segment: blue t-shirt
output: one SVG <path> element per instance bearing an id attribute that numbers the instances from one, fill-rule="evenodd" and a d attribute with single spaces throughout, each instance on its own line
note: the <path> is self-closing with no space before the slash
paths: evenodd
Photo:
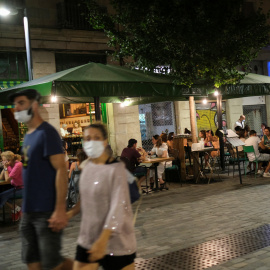
<path id="1" fill-rule="evenodd" d="M 24 168 L 23 169 L 23 179 L 24 183 L 22 212 L 51 212 L 55 209 L 56 192 L 55 183 L 56 171 L 51 164 L 49 159 L 50 155 L 63 154 L 63 149 L 60 137 L 55 128 L 46 122 L 43 122 L 35 131 L 25 136 L 22 151 Z"/>

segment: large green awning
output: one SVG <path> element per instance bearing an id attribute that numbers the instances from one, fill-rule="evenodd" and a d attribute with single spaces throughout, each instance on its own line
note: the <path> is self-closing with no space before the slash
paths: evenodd
<path id="1" fill-rule="evenodd" d="M 239 83 L 235 84 L 228 85 L 221 87 L 221 91 L 224 99 L 239 98 L 241 97 L 256 96 L 270 95 L 270 77 L 268 76 L 250 73 L 246 75 L 245 75 L 244 79 L 242 79 Z M 242 74 L 244 73 L 242 72 L 238 72 Z"/>
<path id="2" fill-rule="evenodd" d="M 17 85 L 24 83 L 26 81 L 0 81 L 0 86 L 1 90 L 16 86 Z M 3 106 L 0 105 L 0 109 L 13 108 L 13 105 L 9 105 Z"/>
<path id="3" fill-rule="evenodd" d="M 175 85 L 173 77 L 157 74 L 150 75 L 140 71 L 127 69 L 123 67 L 93 63 L 84 65 L 59 72 L 9 88 L 0 92 L 0 105 L 9 105 L 8 96 L 10 93 L 17 92 L 24 89 L 33 88 L 40 92 L 42 96 L 41 103 L 52 103 L 51 98 L 54 94 L 58 99 L 57 103 L 78 103 L 93 102 L 93 97 L 100 97 L 100 102 L 107 103 L 121 102 L 126 98 L 134 98 L 141 101 L 145 98 L 151 102 L 152 99 L 156 101 L 171 100 L 185 100 L 186 96 L 194 95 L 195 96 L 206 96 L 207 92 L 206 87 L 197 87 L 189 88 Z"/>
<path id="4" fill-rule="evenodd" d="M 8 99 L 8 95 L 14 92 L 29 88 L 33 88 L 40 92 L 42 97 L 41 102 L 45 104 L 52 103 L 51 97 L 55 95 L 58 98 L 57 103 L 85 103 L 94 101 L 93 97 L 100 97 L 100 103 L 120 103 L 128 97 L 130 101 L 130 105 L 166 101 L 186 100 L 190 96 L 194 96 L 199 99 L 207 96 L 207 94 L 213 92 L 213 87 L 201 83 L 190 88 L 183 86 L 175 85 L 174 78 L 168 75 L 154 74 L 150 75 L 141 71 L 133 70 L 123 67 L 93 63 L 83 65 L 59 72 L 27 82 L 13 86 L 7 89 L 0 91 L 0 105 L 4 106 L 11 105 Z M 239 83 L 230 85 L 222 86 L 220 90 L 224 99 L 236 98 L 249 96 L 270 95 L 270 77 L 262 75 L 252 74 L 248 74 Z"/>

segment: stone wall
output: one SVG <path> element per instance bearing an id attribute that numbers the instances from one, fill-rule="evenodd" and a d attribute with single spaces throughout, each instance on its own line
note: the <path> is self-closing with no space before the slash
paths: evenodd
<path id="1" fill-rule="evenodd" d="M 177 134 L 182 134 L 184 133 L 184 129 L 186 128 L 190 130 L 191 130 L 190 115 L 189 101 L 177 101 L 175 102 L 174 103 L 175 108 L 176 126 Z M 195 107 L 195 104 L 194 105 Z M 196 119 L 195 120 L 196 122 Z"/>
<path id="2" fill-rule="evenodd" d="M 270 95 L 266 96 L 265 100 L 266 108 L 267 119 L 267 123 L 266 123 L 269 127 L 270 123 L 270 96 L 268 96 Z"/>
<path id="3" fill-rule="evenodd" d="M 36 79 L 56 72 L 55 63 L 55 59 L 54 54 L 53 52 L 41 51 L 33 51 L 32 55 L 33 61 L 33 78 Z M 40 107 L 40 112 L 43 119 L 48 122 L 52 125 L 60 132 L 60 123 L 59 108 L 59 104 L 49 104 L 44 106 L 47 106 L 45 107 Z"/>
<path id="4" fill-rule="evenodd" d="M 234 124 L 239 118 L 243 113 L 242 98 L 239 98 L 235 99 L 231 99 L 226 101 L 226 114 L 227 124 L 227 128 L 235 130 L 234 129 Z"/>
<path id="5" fill-rule="evenodd" d="M 128 145 L 128 140 L 132 138 L 136 139 L 138 142 L 138 146 L 142 146 L 141 137 L 139 118 L 139 113 L 138 106 L 133 106 L 121 107 L 122 104 L 116 103 L 114 104 L 108 104 L 107 109 L 108 123 L 109 139 L 110 143 L 115 155 L 121 155 L 122 150 Z"/>

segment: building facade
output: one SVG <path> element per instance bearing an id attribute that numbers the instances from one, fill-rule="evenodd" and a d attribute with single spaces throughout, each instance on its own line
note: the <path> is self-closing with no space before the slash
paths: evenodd
<path id="1" fill-rule="evenodd" d="M 118 65 L 117 61 L 113 63 L 106 53 L 110 49 L 107 45 L 107 39 L 103 32 L 92 29 L 85 18 L 86 8 L 80 1 L 62 0 L 49 0 L 45 1 L 39 0 L 9 0 L 9 4 L 19 12 L 15 15 L 0 18 L 0 86 L 5 88 L 28 80 L 23 19 L 24 10 L 26 7 L 29 23 L 32 52 L 33 74 L 34 79 L 76 66 L 91 62 L 105 63 Z M 122 107 L 118 104 L 107 104 L 107 121 L 109 132 L 110 143 L 115 153 L 119 155 L 131 137 L 137 139 L 140 145 L 143 136 L 140 129 L 139 106 Z M 270 104 L 270 97 L 255 97 L 251 100 L 247 98 L 240 98 L 226 101 L 226 123 L 229 128 L 233 128 L 234 122 L 247 110 L 252 116 L 258 104 L 270 125 L 270 113 L 268 109 Z M 189 101 L 173 102 L 175 133 L 182 133 L 185 127 L 190 129 Z M 265 75 L 270 75 L 268 70 L 270 57 L 269 48 L 265 48 L 251 64 L 252 72 Z M 59 104 L 51 104 L 41 108 L 44 119 L 52 124 L 59 130 L 60 126 Z M 251 7 L 258 5 L 260 0 L 248 1 Z M 1 121 L 0 133 L 7 133 Z M 109 8 L 107 0 L 100 1 L 105 7 Z M 265 8 L 270 10 L 270 4 L 266 0 Z"/>

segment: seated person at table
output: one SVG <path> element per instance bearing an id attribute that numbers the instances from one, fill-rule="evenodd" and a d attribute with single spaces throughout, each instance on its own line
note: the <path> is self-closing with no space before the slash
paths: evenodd
<path id="1" fill-rule="evenodd" d="M 202 141 L 200 140 L 204 141 L 206 138 L 206 131 L 204 130 L 202 130 L 199 132 L 198 141 Z"/>
<path id="2" fill-rule="evenodd" d="M 157 142 L 160 136 L 158 135 L 154 135 L 152 138 L 152 142 L 154 146 L 155 146 L 155 145 Z"/>
<path id="3" fill-rule="evenodd" d="M 66 141 L 62 139 L 61 142 L 62 140 L 63 151 L 65 155 L 65 159 L 67 170 L 69 169 L 69 159 L 67 151 L 68 149 L 68 145 Z"/>
<path id="4" fill-rule="evenodd" d="M 255 154 L 254 156 L 254 153 L 248 153 L 248 155 L 247 155 L 250 162 L 253 162 L 255 159 L 255 155 L 259 162 L 258 165 L 258 169 L 257 173 L 260 174 L 262 173 L 262 169 L 261 171 L 263 161 L 269 161 L 270 159 L 270 155 L 265 153 L 260 153 L 259 150 L 259 146 L 260 140 L 257 136 L 257 132 L 255 130 L 251 130 L 250 132 L 250 136 L 245 142 L 246 146 L 253 146 Z M 270 174 L 268 172 L 268 170 L 265 170 L 265 172 L 263 176 L 265 177 L 270 177 Z M 269 167 L 268 165 L 267 168 Z"/>
<path id="5" fill-rule="evenodd" d="M 67 125 L 66 124 L 62 124 L 62 127 L 60 129 L 61 136 L 64 137 L 67 135 L 69 135 L 69 132 L 67 130 Z"/>
<path id="6" fill-rule="evenodd" d="M 160 136 L 160 137 L 162 141 L 162 143 L 164 143 L 168 146 L 167 144 L 168 136 L 166 133 L 162 133 Z"/>
<path id="7" fill-rule="evenodd" d="M 148 170 L 144 167 L 139 167 L 140 162 L 144 160 L 146 156 L 146 152 L 144 155 L 142 155 L 138 152 L 142 150 L 142 148 L 141 147 L 137 148 L 137 140 L 135 139 L 131 139 L 128 141 L 128 145 L 127 147 L 123 149 L 121 156 L 127 158 L 129 161 L 129 167 L 130 172 L 134 174 L 137 173 L 146 173 L 146 170 Z M 139 178 L 139 183 L 146 179 L 145 176 Z"/>
<path id="8" fill-rule="evenodd" d="M 76 121 L 75 121 L 73 125 L 72 133 L 78 135 L 82 134 L 82 128 L 80 127 L 80 123 Z"/>
<path id="9" fill-rule="evenodd" d="M 87 159 L 87 155 L 85 153 L 81 148 L 78 152 L 77 150 L 76 158 L 77 156 L 77 161 L 73 162 L 72 163 L 70 167 L 69 176 L 70 179 L 72 175 L 73 170 L 74 171 L 76 171 L 76 172 L 81 170 L 80 168 L 80 164 L 85 160 Z M 78 181 L 80 176 L 79 175 L 75 175 L 74 182 L 77 186 L 78 185 Z"/>
<path id="10" fill-rule="evenodd" d="M 262 138 L 261 142 L 259 144 L 260 149 L 260 153 L 265 153 L 270 154 L 270 129 L 269 127 L 265 127 L 264 132 L 264 136 Z"/>
<path id="11" fill-rule="evenodd" d="M 22 175 L 22 171 L 23 165 L 20 161 L 21 159 L 20 155 L 16 155 L 12 152 L 10 151 L 6 151 L 1 154 L 3 161 L 2 161 L 4 168 L 1 173 L 0 176 L 0 180 L 5 180 L 6 184 L 11 184 L 13 187 L 1 193 L 0 194 L 0 208 L 1 208 L 6 204 L 11 210 L 12 220 L 17 222 L 20 218 L 21 214 L 21 209 L 22 208 L 17 205 L 15 205 L 15 210 L 12 202 L 8 201 L 14 197 L 14 188 L 18 188 L 16 190 L 16 195 L 22 195 L 23 182 Z"/>
<path id="12" fill-rule="evenodd" d="M 168 152 L 168 147 L 166 143 L 162 142 L 162 141 L 161 137 L 159 137 L 156 143 L 151 151 L 151 155 L 155 154 L 158 158 L 165 158 L 169 157 Z M 160 162 L 157 168 L 158 178 L 158 179 L 160 183 L 160 189 L 163 189 L 165 185 L 165 181 L 163 180 L 162 175 L 164 173 L 165 167 L 166 165 L 166 168 L 172 166 L 172 161 L 168 161 L 170 162 Z M 154 182 L 153 179 L 154 175 L 154 171 L 152 169 L 150 172 L 150 184 Z"/>
<path id="13" fill-rule="evenodd" d="M 238 133 L 239 139 L 243 142 L 245 143 L 247 135 L 248 135 L 247 131 L 244 129 L 240 129 Z M 238 146 L 238 151 L 239 157 L 244 157 L 244 155 L 243 146 Z M 235 157 L 237 156 L 236 152 L 236 148 L 234 148 Z"/>
<path id="14" fill-rule="evenodd" d="M 239 133 L 242 128 L 240 126 L 236 126 L 235 128 L 235 132 L 238 136 L 239 134 Z"/>
<path id="15" fill-rule="evenodd" d="M 168 144 L 168 151 L 170 152 L 171 149 L 174 149 L 173 142 L 174 132 L 170 132 L 168 135 L 167 146 Z"/>
<path id="16" fill-rule="evenodd" d="M 212 130 L 207 130 L 206 133 L 206 140 L 205 138 L 204 143 L 205 147 L 213 147 L 217 149 L 219 149 L 219 138 L 215 135 L 214 137 L 214 134 Z M 209 165 L 209 154 L 207 153 L 205 153 L 205 168 L 208 169 Z M 210 155 L 213 157 L 217 157 L 219 154 L 219 150 L 215 151 L 211 151 Z"/>
<path id="17" fill-rule="evenodd" d="M 251 130 L 251 127 L 250 129 L 249 125 L 245 125 L 244 129 L 247 133 L 248 135 Z"/>
<path id="18" fill-rule="evenodd" d="M 206 132 L 205 130 L 201 130 L 199 133 L 198 138 L 198 142 L 201 142 L 202 141 L 203 143 L 206 138 Z M 201 164 L 202 162 L 202 157 L 204 157 L 205 153 L 201 152 L 199 152 L 199 156 L 201 159 Z M 188 158 L 188 155 L 186 155 L 186 158 Z"/>
<path id="19" fill-rule="evenodd" d="M 262 138 L 264 135 L 264 131 L 267 126 L 265 123 L 262 123 L 261 126 L 261 132 L 260 137 Z"/>

